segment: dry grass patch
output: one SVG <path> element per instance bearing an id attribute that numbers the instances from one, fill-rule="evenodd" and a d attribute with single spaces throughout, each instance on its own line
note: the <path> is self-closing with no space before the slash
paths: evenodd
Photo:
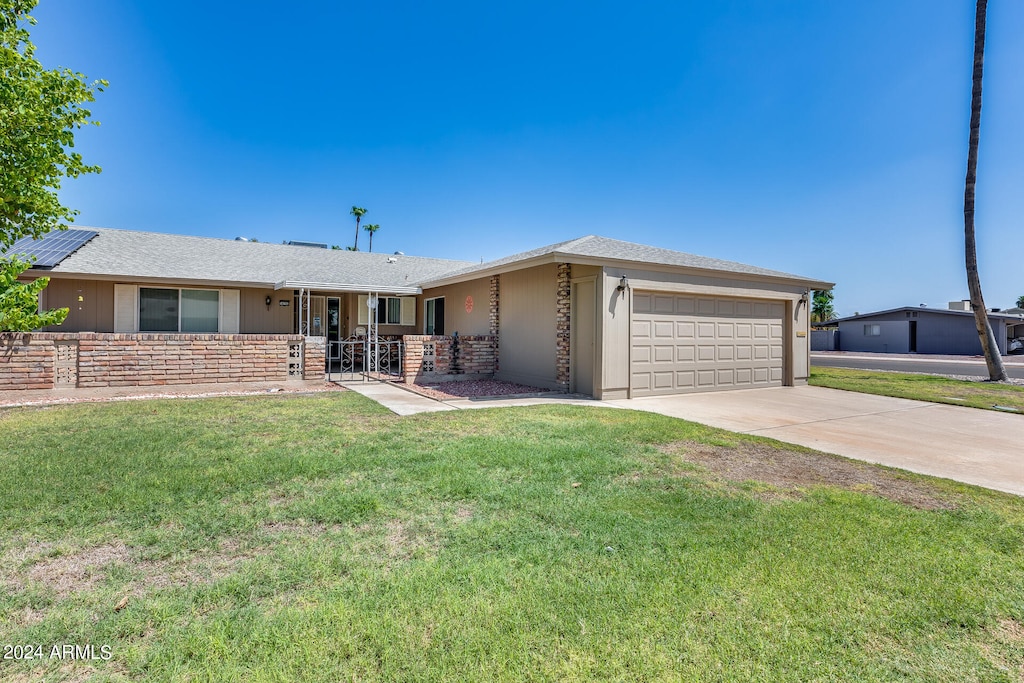
<path id="1" fill-rule="evenodd" d="M 916 508 L 930 510 L 951 509 L 955 506 L 948 500 L 940 496 L 938 490 L 875 465 L 857 462 L 834 456 L 775 447 L 764 443 L 745 443 L 739 447 L 684 441 L 659 447 L 663 452 L 688 463 L 695 464 L 730 482 L 762 482 L 781 490 L 765 492 L 768 498 L 799 492 L 803 488 L 817 486 L 830 486 L 873 495 Z"/>
<path id="2" fill-rule="evenodd" d="M 107 569 L 117 564 L 130 564 L 131 554 L 127 546 L 118 541 L 86 548 L 75 552 L 42 559 L 30 565 L 27 572 L 19 572 L 19 577 L 23 576 L 33 583 L 40 584 L 55 592 L 61 599 L 79 592 L 91 591 L 104 576 Z"/>

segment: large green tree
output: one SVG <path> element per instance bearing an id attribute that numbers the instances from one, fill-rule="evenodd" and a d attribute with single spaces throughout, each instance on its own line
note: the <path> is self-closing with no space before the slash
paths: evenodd
<path id="1" fill-rule="evenodd" d="M 78 213 L 62 204 L 57 194 L 63 179 L 101 171 L 98 166 L 87 165 L 80 154 L 74 151 L 74 131 L 88 124 L 97 124 L 83 105 L 94 100 L 94 94 L 108 84 L 104 81 L 87 82 L 83 74 L 66 69 L 45 69 L 35 56 L 35 47 L 29 39 L 28 28 L 36 23 L 29 13 L 37 4 L 37 0 L 0 0 L 0 253 L 24 236 L 37 238 L 54 229 L 65 229 Z M 0 331 L 27 331 L 63 322 L 68 309 L 38 312 L 38 294 L 48 283 L 48 277 L 25 283 L 17 280 L 32 264 L 13 254 L 0 257 Z"/>
<path id="2" fill-rule="evenodd" d="M 31 263 L 13 256 L 0 261 L 0 332 L 29 332 L 43 327 L 62 324 L 69 312 L 68 308 L 54 309 L 40 312 L 38 308 L 39 294 L 49 283 L 49 278 L 39 278 L 29 282 L 18 281 L 18 277 L 30 267 Z"/>
<path id="3" fill-rule="evenodd" d="M 1016 307 L 1020 308 L 1024 308 L 1024 295 L 1021 296 L 1016 299 Z"/>
<path id="4" fill-rule="evenodd" d="M 108 84 L 104 81 L 88 82 L 83 74 L 65 68 L 45 69 L 35 56 L 35 46 L 30 42 L 28 28 L 36 23 L 29 14 L 38 0 L 0 0 L 0 163 L 0 246 L 6 246 L 23 236 L 39 237 L 52 229 L 66 228 L 78 213 L 62 204 L 57 194 L 63 179 L 101 171 L 98 166 L 86 164 L 80 154 L 74 151 L 74 132 L 85 125 L 98 123 L 91 120 L 91 111 L 82 106 L 94 100 L 94 94 Z"/>
<path id="5" fill-rule="evenodd" d="M 965 183 L 964 213 L 965 231 L 965 254 L 966 270 L 971 303 L 978 333 L 986 360 L 991 381 L 1007 381 L 1007 376 L 983 299 L 977 260 L 975 233 L 975 199 L 982 102 L 982 89 L 986 27 L 987 0 L 976 0 L 976 19 L 968 162 Z"/>

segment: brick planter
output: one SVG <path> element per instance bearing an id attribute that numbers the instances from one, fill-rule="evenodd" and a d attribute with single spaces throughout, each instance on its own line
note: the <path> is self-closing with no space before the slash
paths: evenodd
<path id="1" fill-rule="evenodd" d="M 497 337 L 492 335 L 441 336 L 419 335 L 405 335 L 403 339 L 403 365 L 406 384 L 418 383 L 489 378 L 494 376 L 497 354 Z"/>

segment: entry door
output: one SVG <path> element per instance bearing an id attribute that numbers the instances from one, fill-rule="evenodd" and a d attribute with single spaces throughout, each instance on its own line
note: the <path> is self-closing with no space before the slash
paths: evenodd
<path id="1" fill-rule="evenodd" d="M 594 392 L 594 373 L 595 357 L 594 344 L 596 331 L 595 300 L 595 281 L 585 281 L 571 284 L 570 353 L 571 378 L 570 387 L 571 392 L 592 396 Z"/>

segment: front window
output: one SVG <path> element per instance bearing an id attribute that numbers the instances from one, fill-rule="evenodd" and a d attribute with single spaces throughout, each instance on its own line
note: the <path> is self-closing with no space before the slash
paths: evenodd
<path id="1" fill-rule="evenodd" d="M 145 332 L 166 332 L 217 333 L 219 329 L 219 292 L 215 290 L 203 290 L 148 288 L 139 288 L 139 330 Z"/>
<path id="2" fill-rule="evenodd" d="M 878 324 L 864 324 L 864 336 L 880 336 L 881 332 L 880 325 Z"/>
<path id="3" fill-rule="evenodd" d="M 398 297 L 379 297 L 377 308 L 377 324 L 389 324 L 396 325 L 401 324 L 401 299 Z"/>

